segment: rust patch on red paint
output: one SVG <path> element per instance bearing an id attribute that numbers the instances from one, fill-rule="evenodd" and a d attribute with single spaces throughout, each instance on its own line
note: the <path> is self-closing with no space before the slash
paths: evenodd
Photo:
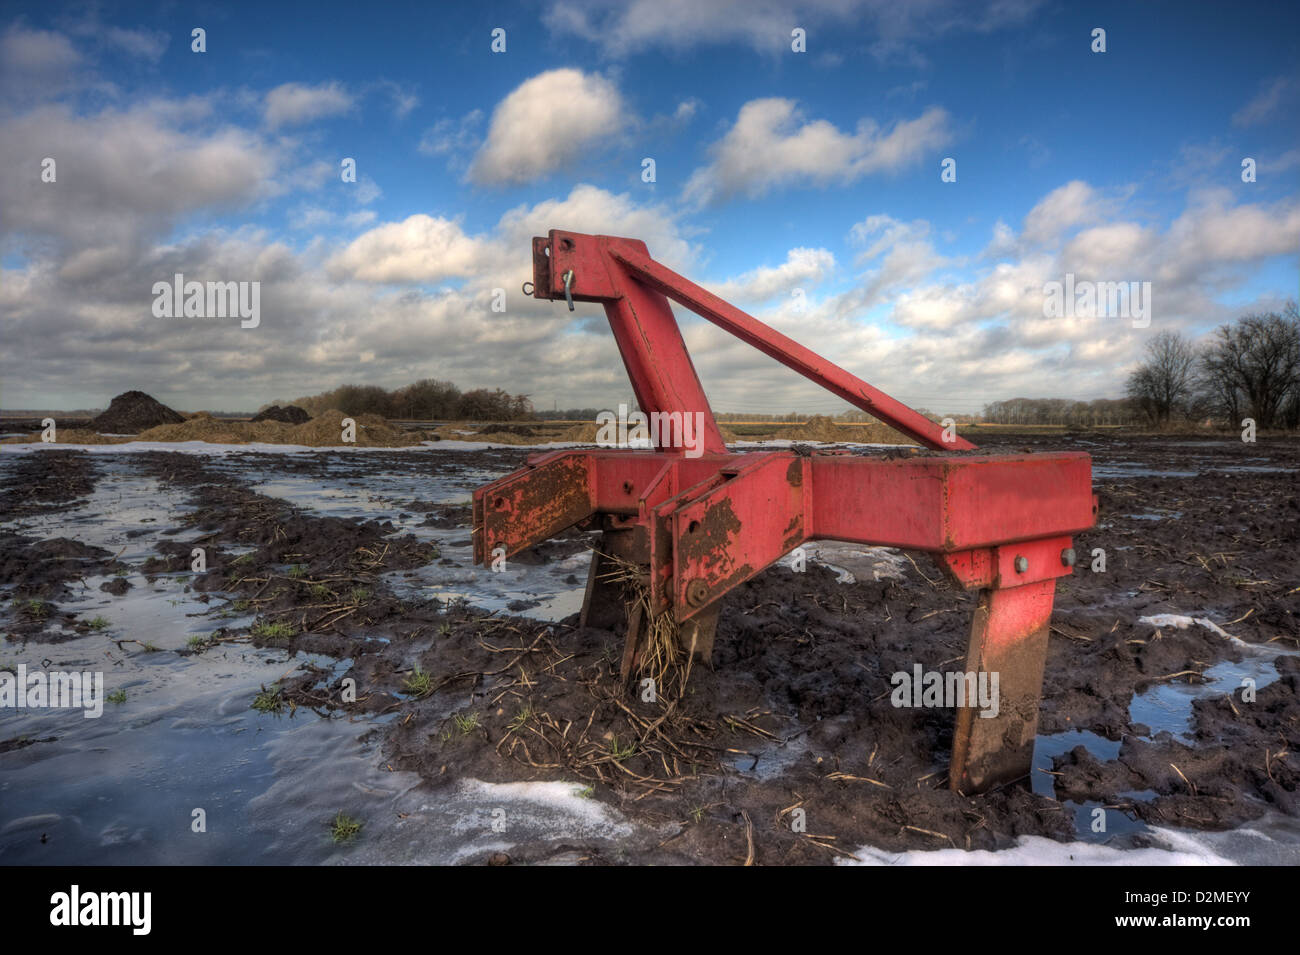
<path id="1" fill-rule="evenodd" d="M 783 531 L 782 552 L 787 553 L 804 541 L 803 515 L 799 513 L 792 515 L 790 522 Z"/>
<path id="2" fill-rule="evenodd" d="M 720 558 L 724 558 L 734 538 L 739 536 L 742 525 L 732 506 L 731 498 L 723 496 L 711 505 L 697 518 L 685 518 L 687 526 L 683 530 L 680 541 L 682 564 L 687 567 L 712 563 Z"/>
<path id="3" fill-rule="evenodd" d="M 507 487 L 487 490 L 478 501 L 483 510 L 481 541 L 483 552 L 481 562 L 488 563 L 492 548 L 503 544 L 508 556 L 549 538 L 583 520 L 591 514 L 591 501 L 588 489 L 586 458 L 579 456 L 555 461 L 523 473 Z"/>
<path id="4" fill-rule="evenodd" d="M 681 560 L 680 565 L 688 579 L 685 583 L 688 587 L 690 579 L 703 579 L 708 586 L 709 598 L 700 607 L 717 598 L 753 575 L 756 571 L 750 563 L 737 566 L 735 562 L 736 544 L 742 529 L 742 524 L 735 512 L 729 497 L 721 497 L 697 518 L 687 518 L 679 543 Z"/>

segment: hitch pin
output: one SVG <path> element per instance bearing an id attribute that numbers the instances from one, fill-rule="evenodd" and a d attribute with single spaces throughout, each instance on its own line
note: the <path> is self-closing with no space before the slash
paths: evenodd
<path id="1" fill-rule="evenodd" d="M 570 268 L 563 276 L 565 296 L 569 311 L 574 311 L 574 307 L 571 289 L 571 284 L 574 277 L 574 271 Z"/>

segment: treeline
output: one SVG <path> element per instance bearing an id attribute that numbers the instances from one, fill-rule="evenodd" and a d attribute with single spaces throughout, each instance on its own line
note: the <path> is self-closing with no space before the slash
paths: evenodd
<path id="1" fill-rule="evenodd" d="M 534 415 L 532 403 L 527 395 L 512 395 L 501 389 L 476 389 L 462 392 L 453 382 L 425 379 L 392 391 L 377 386 L 361 385 L 345 385 L 317 395 L 295 399 L 292 403 L 301 407 L 314 417 L 328 409 L 337 409 L 349 415 L 374 414 L 393 419 L 441 420 L 477 420 L 496 421 L 532 419 Z"/>
<path id="2" fill-rule="evenodd" d="M 716 421 L 724 423 L 729 422 L 744 422 L 763 421 L 801 423 L 813 416 L 811 412 L 770 413 L 748 412 L 720 412 L 715 410 L 713 414 Z M 545 417 L 562 420 L 593 421 L 600 412 L 617 412 L 617 401 L 609 408 L 572 408 L 543 413 Z M 863 419 L 872 420 L 864 412 L 849 411 L 841 413 L 836 417 L 846 420 L 859 420 L 853 415 L 862 415 Z M 638 404 L 633 400 L 629 405 L 629 411 L 639 410 Z M 628 405 L 628 399 L 624 398 L 623 402 Z"/>
<path id="3" fill-rule="evenodd" d="M 1300 426 L 1300 318 L 1295 301 L 1288 301 L 1281 312 L 1244 315 L 1234 323 L 1222 325 L 1200 346 L 1174 331 L 1161 332 L 1148 343 L 1145 362 L 1132 373 L 1127 384 L 1127 396 L 1148 422 L 1159 426 L 1178 421 L 1211 422 L 1238 428 L 1247 417 L 1260 429 L 1294 429 Z"/>
<path id="4" fill-rule="evenodd" d="M 986 404 L 978 417 L 980 421 L 997 424 L 1052 425 L 1084 428 L 1137 425 L 1143 422 L 1142 411 L 1129 399 L 1096 399 L 1088 402 L 1058 398 L 1014 398 Z"/>

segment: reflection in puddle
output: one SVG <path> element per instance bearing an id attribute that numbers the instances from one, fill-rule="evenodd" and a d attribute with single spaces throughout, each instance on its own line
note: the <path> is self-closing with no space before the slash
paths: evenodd
<path id="1" fill-rule="evenodd" d="M 5 714 L 0 739 L 14 747 L 0 754 L 0 860 L 5 864 L 305 864 L 355 861 L 449 863 L 526 840 L 626 840 L 641 831 L 564 783 L 496 787 L 469 779 L 432 793 L 415 774 L 390 772 L 370 739 L 376 720 L 326 719 L 302 709 L 276 718 L 250 709 L 255 695 L 305 665 L 316 664 L 337 675 L 351 662 L 226 642 L 192 654 L 189 646 L 221 627 L 244 628 L 253 618 L 232 613 L 227 595 L 189 591 L 187 574 L 132 574 L 125 595 L 113 598 L 98 588 L 111 578 L 96 575 L 77 582 L 58 606 L 82 619 L 103 616 L 108 627 L 55 644 L 0 644 L 0 667 L 104 672 L 105 694 L 121 694 L 94 720 L 76 710 L 24 709 Z M 474 469 L 447 469 L 454 477 L 378 472 L 358 483 L 356 465 L 341 469 L 337 480 L 276 473 L 274 455 L 230 455 L 214 463 L 259 484 L 259 490 L 324 515 L 392 520 L 395 528 L 438 543 L 445 558 L 463 565 L 432 564 L 424 576 L 389 575 L 399 591 L 465 597 L 476 603 L 537 600 L 534 615 L 560 617 L 577 610 L 586 571 L 587 553 L 542 566 L 515 565 L 503 578 L 472 566 L 467 529 L 440 530 L 423 525 L 424 513 L 399 517 L 413 499 L 439 504 L 467 502 L 470 489 L 493 475 Z M 127 454 L 101 454 L 99 484 L 87 498 L 57 511 L 0 523 L 2 528 L 38 537 L 70 537 L 105 548 L 134 566 L 154 555 L 157 542 L 182 531 L 186 494 L 139 472 Z M 367 838 L 354 845 L 335 845 L 328 824 L 341 811 L 363 821 Z M 503 809 L 506 829 L 499 832 L 493 808 Z"/>

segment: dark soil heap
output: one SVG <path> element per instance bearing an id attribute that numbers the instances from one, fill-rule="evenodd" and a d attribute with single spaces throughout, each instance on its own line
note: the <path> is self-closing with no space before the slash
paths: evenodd
<path id="1" fill-rule="evenodd" d="M 135 434 L 163 424 L 177 424 L 185 420 L 182 415 L 142 391 L 129 391 L 113 398 L 107 410 L 91 420 L 89 428 L 100 433 L 119 434 Z"/>
<path id="2" fill-rule="evenodd" d="M 283 407 L 276 405 L 271 405 L 256 414 L 249 420 L 253 423 L 270 420 L 296 425 L 304 423 L 311 419 L 311 415 L 299 406 L 289 405 Z"/>

